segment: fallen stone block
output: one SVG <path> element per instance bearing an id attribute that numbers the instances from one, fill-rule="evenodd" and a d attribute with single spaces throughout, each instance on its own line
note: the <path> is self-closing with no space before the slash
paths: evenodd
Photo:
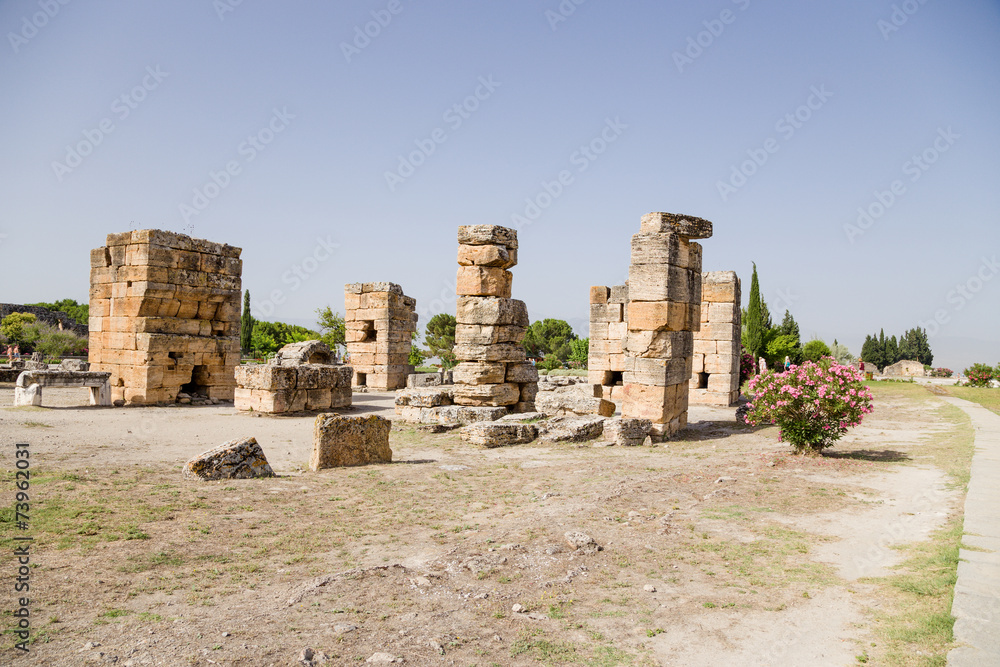
<path id="1" fill-rule="evenodd" d="M 605 420 L 603 427 L 603 440 L 613 445 L 624 446 L 642 446 L 652 427 L 651 419 L 625 418 L 618 417 Z"/>
<path id="2" fill-rule="evenodd" d="M 454 386 L 433 386 L 431 387 L 422 387 L 397 390 L 395 398 L 395 406 L 426 407 L 434 407 L 453 404 Z"/>
<path id="3" fill-rule="evenodd" d="M 537 411 L 553 416 L 564 416 L 570 414 L 584 415 L 595 414 L 607 417 L 613 416 L 615 412 L 615 403 L 592 396 L 592 388 L 583 384 L 582 386 L 561 387 L 550 391 L 539 391 L 534 399 Z"/>
<path id="4" fill-rule="evenodd" d="M 538 424 L 540 435 L 544 440 L 555 442 L 582 442 L 595 439 L 601 436 L 604 428 L 605 417 L 597 416 L 570 416 L 565 417 L 554 417 Z"/>
<path id="5" fill-rule="evenodd" d="M 490 448 L 528 443 L 537 438 L 538 434 L 538 429 L 535 425 L 512 422 L 496 421 L 471 424 L 461 429 L 461 437 L 465 441 L 485 447 Z"/>
<path id="6" fill-rule="evenodd" d="M 362 465 L 377 463 L 389 463 L 392 459 L 392 452 L 389 446 L 389 434 L 391 427 L 391 421 L 379 416 L 343 416 L 335 414 L 325 413 L 317 416 L 314 425 L 313 450 L 310 462 L 310 470 L 315 471 L 325 468 Z"/>
<path id="7" fill-rule="evenodd" d="M 602 549 L 593 538 L 586 534 L 578 531 L 569 531 L 564 534 L 567 544 L 574 549 L 585 554 L 592 554 L 596 553 Z"/>
<path id="8" fill-rule="evenodd" d="M 260 477 L 273 477 L 274 473 L 261 448 L 253 436 L 229 441 L 217 447 L 193 458 L 186 463 L 183 472 L 184 477 L 206 480 L 241 479 Z"/>

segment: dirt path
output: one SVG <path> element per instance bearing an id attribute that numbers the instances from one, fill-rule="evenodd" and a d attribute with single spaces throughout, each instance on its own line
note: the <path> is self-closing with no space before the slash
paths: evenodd
<path id="1" fill-rule="evenodd" d="M 15 664 L 220 665 L 290 665 L 306 645 L 331 655 L 329 664 L 356 664 L 382 652 L 414 664 L 499 665 L 566 664 L 621 665 L 849 665 L 870 641 L 865 614 L 881 605 L 875 585 L 854 581 L 859 576 L 877 576 L 893 563 L 891 545 L 925 537 L 956 504 L 939 471 L 922 459 L 921 437 L 948 427 L 931 410 L 940 400 L 890 396 L 829 458 L 792 458 L 772 428 L 754 430 L 735 424 L 731 410 L 695 408 L 682 439 L 659 448 L 610 448 L 547 443 L 493 450 L 474 449 L 452 434 L 433 435 L 397 425 L 392 432 L 393 465 L 303 473 L 311 444 L 312 417 L 253 418 L 228 408 L 0 409 L 0 451 L 10 452 L 15 441 L 32 447 L 35 554 L 33 631 L 40 632 L 27 658 L 8 648 L 1 654 Z M 182 461 L 229 438 L 257 436 L 279 478 L 202 484 L 180 478 Z M 593 554 L 575 549 L 563 538 L 566 531 L 583 531 L 602 547 Z M 385 407 L 385 397 L 356 395 L 358 410 Z M 79 397 L 52 392 L 46 404 L 74 403 Z M 10 405 L 10 389 L 0 387 L 0 405 Z M 3 585 L 11 591 L 10 568 L 5 565 Z M 932 507 L 913 505 L 930 492 Z M 2 463 L 12 480 L 13 458 Z"/>

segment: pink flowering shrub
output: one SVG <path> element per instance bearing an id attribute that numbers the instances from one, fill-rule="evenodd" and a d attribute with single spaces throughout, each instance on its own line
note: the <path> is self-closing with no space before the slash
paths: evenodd
<path id="1" fill-rule="evenodd" d="M 841 365 L 828 356 L 817 362 L 806 362 L 800 365 L 794 365 L 787 371 L 779 373 L 769 370 L 751 379 L 748 388 L 754 399 L 748 404 L 747 422 L 751 424 L 774 423 L 781 427 L 780 438 L 792 445 L 797 453 L 817 455 L 845 434 L 848 428 L 860 425 L 864 415 L 872 411 L 872 395 L 869 388 L 863 384 L 863 373 L 855 367 Z"/>

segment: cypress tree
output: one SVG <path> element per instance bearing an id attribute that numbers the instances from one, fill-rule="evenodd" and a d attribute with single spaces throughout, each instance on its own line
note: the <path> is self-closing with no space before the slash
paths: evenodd
<path id="1" fill-rule="evenodd" d="M 246 289 L 243 304 L 243 311 L 241 315 L 240 326 L 240 342 L 241 348 L 244 353 L 249 353 L 251 348 L 252 333 L 253 327 L 253 319 L 250 312 L 250 292 Z"/>
<path id="2" fill-rule="evenodd" d="M 753 262 L 753 269 L 750 292 L 747 310 L 747 338 L 746 343 L 747 351 L 753 356 L 755 363 L 763 353 L 765 329 L 764 315 L 762 307 L 756 264 Z"/>

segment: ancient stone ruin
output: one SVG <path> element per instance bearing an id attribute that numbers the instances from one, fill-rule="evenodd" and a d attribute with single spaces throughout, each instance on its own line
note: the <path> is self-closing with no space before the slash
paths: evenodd
<path id="1" fill-rule="evenodd" d="M 276 476 L 262 449 L 254 437 L 244 437 L 226 442 L 189 460 L 185 465 L 182 474 L 187 478 L 206 480 L 243 479 Z"/>
<path id="2" fill-rule="evenodd" d="M 511 298 L 512 274 L 509 269 L 517 264 L 517 230 L 492 225 L 471 225 L 458 228 L 457 321 L 454 352 L 460 363 L 454 369 L 454 403 L 461 406 L 486 407 L 506 406 L 514 412 L 533 412 L 538 375 L 533 365 L 527 361 L 522 343 L 528 324 L 528 314 L 524 302 Z"/>
<path id="3" fill-rule="evenodd" d="M 107 235 L 107 245 L 91 251 L 91 276 L 89 338 L 89 359 L 92 371 L 110 371 L 112 401 L 138 404 L 173 403 L 181 392 L 214 400 L 233 400 L 235 386 L 234 371 L 240 360 L 239 331 L 242 262 L 240 248 L 158 230 L 141 230 Z"/>
<path id="4" fill-rule="evenodd" d="M 391 421 L 377 415 L 361 416 L 343 416 L 335 414 L 321 414 L 316 417 L 314 425 L 313 450 L 309 466 L 312 471 L 334 467 L 365 465 L 375 463 L 390 463 L 392 459 L 392 451 L 389 445 L 389 435 L 391 428 Z"/>
<path id="5" fill-rule="evenodd" d="M 918 361 L 908 360 L 903 360 L 884 368 L 881 373 L 883 376 L 894 377 L 924 377 L 926 374 L 923 364 Z"/>
<path id="6" fill-rule="evenodd" d="M 700 327 L 702 247 L 691 239 L 709 238 L 712 234 L 712 223 L 699 218 L 656 212 L 643 216 L 639 233 L 632 237 L 631 263 L 629 273 L 628 334 L 624 345 L 625 361 L 622 417 L 648 419 L 652 422 L 651 438 L 662 441 L 687 424 L 688 387 L 692 371 L 693 332 Z"/>
<path id="7" fill-rule="evenodd" d="M 741 289 L 739 279 L 734 271 L 702 273 L 702 297 L 700 327 L 694 334 L 694 354 L 689 399 L 690 403 L 730 406 L 738 401 L 740 393 Z"/>
<path id="8" fill-rule="evenodd" d="M 236 386 L 235 395 L 235 407 L 239 410 L 266 413 L 278 413 L 323 410 L 352 406 L 351 380 L 354 370 L 349 366 L 335 363 L 329 347 L 321 341 L 310 340 L 284 345 L 266 365 L 241 365 L 235 369 Z"/>
<path id="9" fill-rule="evenodd" d="M 588 381 L 594 388 L 594 396 L 619 403 L 623 400 L 625 363 L 624 344 L 627 337 L 628 297 L 628 285 L 612 286 L 595 286 L 590 288 L 590 316 L 588 370 Z"/>
<path id="10" fill-rule="evenodd" d="M 353 385 L 383 391 L 395 390 L 406 386 L 407 376 L 415 370 L 409 363 L 412 335 L 416 330 L 417 316 L 415 299 L 404 295 L 400 285 L 387 282 L 345 284 L 345 306 L 346 346 L 354 372 Z"/>

